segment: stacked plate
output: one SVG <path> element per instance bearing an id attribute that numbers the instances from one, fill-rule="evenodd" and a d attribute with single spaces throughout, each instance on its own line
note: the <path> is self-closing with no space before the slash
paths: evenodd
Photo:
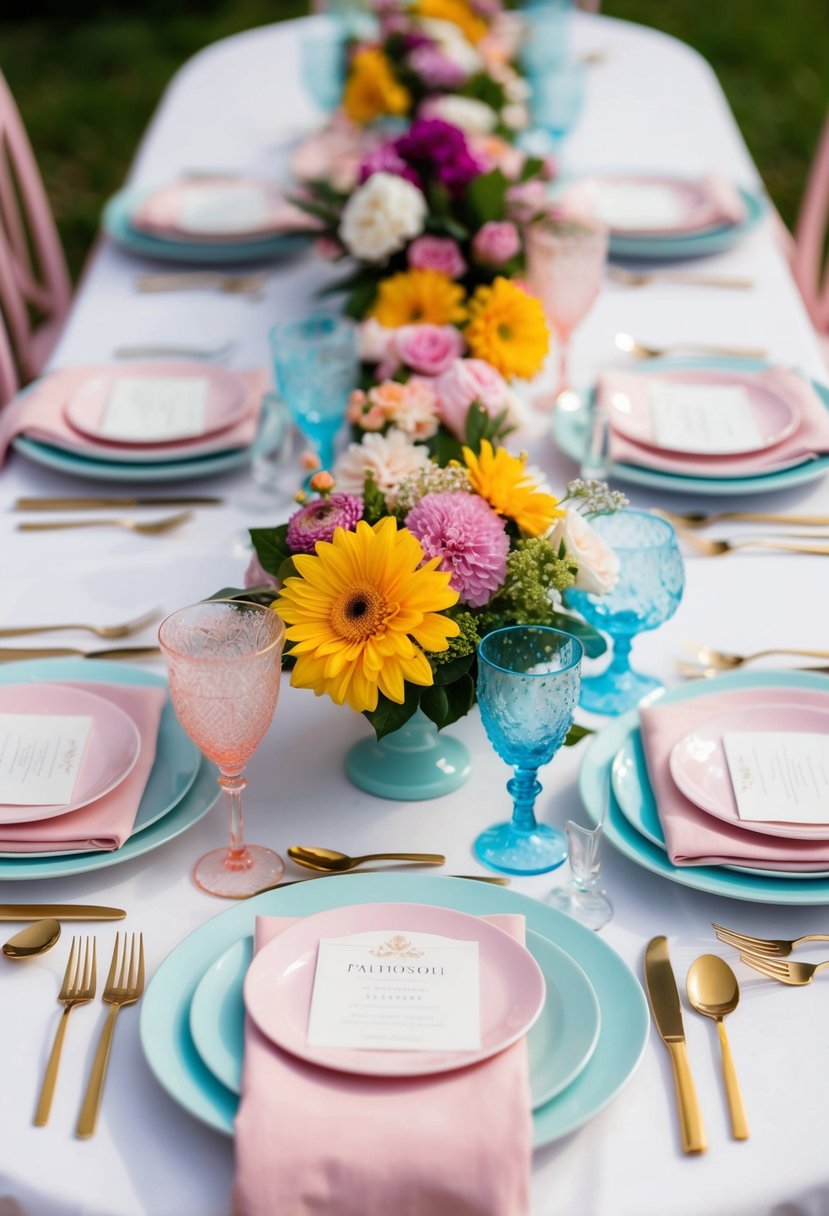
<path id="1" fill-rule="evenodd" d="M 71 798 L 60 804 L 36 806 L 0 805 L 0 880 L 38 879 L 63 876 L 117 864 L 161 846 L 203 818 L 220 796 L 215 773 L 180 727 L 167 698 L 161 713 L 154 756 L 132 824 L 108 824 L 97 814 L 96 840 L 71 840 L 73 816 L 96 811 L 113 797 L 141 764 L 139 731 L 128 713 L 118 709 L 106 695 L 107 688 L 148 687 L 166 689 L 165 678 L 124 664 L 72 659 L 51 659 L 7 664 L 0 667 L 0 713 L 80 715 L 90 719 L 89 736 Z M 37 850 L 26 851 L 26 845 L 12 840 L 21 834 L 37 841 Z M 48 846 L 50 832 L 62 841 Z"/>
<path id="2" fill-rule="evenodd" d="M 604 819 L 606 838 L 634 862 L 675 882 L 712 893 L 773 904 L 824 904 L 829 896 L 829 823 L 760 822 L 739 818 L 724 756 L 723 739 L 726 732 L 803 732 L 829 736 L 829 686 L 824 676 L 801 672 L 736 672 L 669 691 L 646 712 L 655 715 L 663 707 L 699 704 L 693 729 L 681 728 L 664 744 L 670 754 L 647 767 L 639 710 L 633 710 L 602 730 L 592 743 L 580 772 L 580 790 L 586 810 L 596 824 Z M 677 865 L 669 858 L 663 821 L 669 824 Z M 660 801 L 654 793 L 653 777 L 666 792 Z M 726 703 L 731 693 L 739 698 L 729 710 Z"/>
<path id="3" fill-rule="evenodd" d="M 829 387 L 806 380 L 796 372 L 753 359 L 652 359 L 642 370 L 606 373 L 594 390 L 576 397 L 573 393 L 553 416 L 553 437 L 560 448 L 579 464 L 588 456 L 597 426 L 606 428 L 607 477 L 662 489 L 711 495 L 756 493 L 782 489 L 821 477 L 829 467 Z"/>
<path id="4" fill-rule="evenodd" d="M 315 222 L 287 201 L 274 182 L 253 178 L 217 175 L 183 180 L 149 190 L 126 189 L 109 200 L 103 212 L 103 229 L 119 246 L 136 255 L 167 261 L 212 265 L 282 259 L 305 247 Z"/>
<path id="5" fill-rule="evenodd" d="M 489 1056 L 515 1040 L 513 1015 L 521 1007 L 521 1034 L 527 1027 L 535 1145 L 546 1144 L 580 1127 L 612 1100 L 635 1072 L 647 1039 L 648 1015 L 643 993 L 633 973 L 601 939 L 561 913 L 512 891 L 460 879 L 376 874 L 325 878 L 265 893 L 212 919 L 184 940 L 159 967 L 143 1001 L 140 1036 L 146 1058 L 161 1085 L 194 1117 L 230 1136 L 239 1098 L 246 1008 L 269 1037 L 292 1054 L 347 1072 L 411 1075 L 425 1070 L 414 1052 L 335 1052 L 320 1060 L 307 1042 L 308 972 L 320 937 L 365 927 L 373 911 L 368 905 L 392 903 L 419 928 L 478 940 L 482 975 L 482 1051 Z M 254 920 L 263 915 L 302 917 L 264 969 L 252 965 Z M 524 914 L 527 928 L 527 949 L 492 940 L 491 926 L 469 919 L 499 913 Z M 430 1058 L 426 1071 L 446 1071 L 471 1062 L 463 1056 L 444 1053 L 445 1059 Z M 257 957 L 257 963 L 280 941 L 278 937 Z"/>

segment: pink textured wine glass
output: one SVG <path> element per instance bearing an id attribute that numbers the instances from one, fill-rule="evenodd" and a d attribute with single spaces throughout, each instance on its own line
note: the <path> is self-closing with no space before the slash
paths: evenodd
<path id="1" fill-rule="evenodd" d="M 243 837 L 242 793 L 247 783 L 242 771 L 267 731 L 275 711 L 280 687 L 281 659 L 286 625 L 273 609 L 242 601 L 218 600 L 198 603 L 181 609 L 167 617 L 159 627 L 158 638 L 167 664 L 171 701 L 180 725 L 204 755 L 220 768 L 219 784 L 227 792 L 230 817 L 230 847 L 210 851 L 195 864 L 194 880 L 206 892 L 228 898 L 244 898 L 279 880 L 285 871 L 281 857 L 268 847 L 246 844 Z"/>
<path id="2" fill-rule="evenodd" d="M 567 219 L 545 218 L 529 226 L 526 233 L 526 248 L 528 280 L 533 291 L 540 300 L 555 336 L 558 348 L 558 384 L 552 401 L 568 387 L 568 355 L 572 333 L 591 309 L 601 289 L 608 248 L 608 231 L 604 226 Z"/>

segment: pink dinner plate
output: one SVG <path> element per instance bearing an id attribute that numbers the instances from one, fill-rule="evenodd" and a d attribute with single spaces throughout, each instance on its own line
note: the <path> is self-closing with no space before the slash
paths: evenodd
<path id="1" fill-rule="evenodd" d="M 826 734 L 829 745 L 829 697 L 825 707 L 815 704 L 813 699 L 808 703 L 798 697 L 795 689 L 787 703 L 763 703 L 760 693 L 756 705 L 725 713 L 697 727 L 674 745 L 669 758 L 671 776 L 681 792 L 702 810 L 734 826 L 769 836 L 811 840 L 829 839 L 829 810 L 826 824 L 804 824 L 776 821 L 754 821 L 741 818 L 738 813 L 722 740 L 725 733 L 784 731 Z"/>
<path id="2" fill-rule="evenodd" d="M 716 179 L 687 179 L 668 176 L 647 175 L 609 174 L 581 179 L 565 192 L 567 205 L 587 214 L 607 225 L 611 232 L 627 236 L 662 236 L 698 233 L 737 219 L 731 219 L 730 210 L 737 206 L 730 183 L 721 183 Z"/>
<path id="3" fill-rule="evenodd" d="M 249 409 L 245 384 L 238 376 L 221 367 L 174 363 L 155 363 L 105 368 L 91 374 L 74 388 L 64 405 L 64 414 L 73 429 L 114 449 L 130 448 L 137 458 L 158 459 L 160 452 L 173 451 L 229 428 L 246 415 Z M 108 413 L 119 385 L 123 388 L 135 385 L 137 391 L 194 394 L 201 404 L 191 416 L 191 424 L 179 432 L 158 434 L 146 433 L 134 438 L 107 423 Z M 148 396 L 146 409 L 153 409 L 152 399 Z"/>
<path id="4" fill-rule="evenodd" d="M 47 819 L 76 810 L 107 794 L 124 780 L 137 762 L 140 749 L 140 736 L 137 726 L 129 716 L 109 700 L 67 683 L 51 684 L 4 685 L 0 690 L 0 713 L 34 715 L 74 715 L 91 717 L 92 722 L 70 802 L 45 805 L 0 804 L 0 823 L 19 823 Z"/>
<path id="5" fill-rule="evenodd" d="M 170 183 L 150 193 L 131 216 L 131 226 L 162 237 L 199 242 L 246 241 L 254 238 L 312 229 L 314 220 L 289 202 L 275 183 L 257 178 L 215 176 Z"/>
<path id="6" fill-rule="evenodd" d="M 773 385 L 764 382 L 763 376 L 746 372 L 731 372 L 714 369 L 687 369 L 664 375 L 631 376 L 626 378 L 630 385 L 628 390 L 619 389 L 608 394 L 609 423 L 616 432 L 644 445 L 663 451 L 674 450 L 657 443 L 653 428 L 649 399 L 649 390 L 653 383 L 659 380 L 682 385 L 739 388 L 744 390 L 758 433 L 756 441 L 739 446 L 720 449 L 690 446 L 679 449 L 683 454 L 706 456 L 730 456 L 769 449 L 793 434 L 801 420 L 799 406 Z"/>
<path id="7" fill-rule="evenodd" d="M 296 1056 L 334 1070 L 365 1075 L 401 1077 L 438 1073 L 465 1067 L 500 1052 L 526 1034 L 543 1009 L 546 988 L 542 972 L 529 951 L 507 933 L 480 918 L 444 908 L 415 904 L 382 903 L 335 908 L 306 918 L 284 931 L 257 954 L 245 979 L 244 998 L 248 1014 L 262 1033 L 278 1046 Z M 306 1039 L 319 940 L 377 931 L 379 945 L 387 933 L 428 934 L 479 943 L 481 1047 L 474 1050 L 449 1052 L 347 1049 L 310 1046 Z"/>

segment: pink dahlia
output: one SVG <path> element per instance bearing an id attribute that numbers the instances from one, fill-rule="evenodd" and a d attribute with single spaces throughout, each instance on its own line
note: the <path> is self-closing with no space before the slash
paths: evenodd
<path id="1" fill-rule="evenodd" d="M 422 498 L 406 517 L 405 525 L 419 540 L 427 558 L 440 557 L 440 569 L 451 573 L 450 586 L 459 593 L 461 602 L 473 607 L 480 607 L 488 603 L 505 578 L 509 542 L 504 523 L 481 497 L 461 492 L 433 492 Z"/>
<path id="2" fill-rule="evenodd" d="M 290 517 L 285 541 L 292 552 L 313 554 L 317 541 L 331 541 L 337 526 L 352 532 L 363 515 L 363 502 L 359 497 L 346 493 L 331 493 L 327 497 L 315 499 L 303 506 Z"/>

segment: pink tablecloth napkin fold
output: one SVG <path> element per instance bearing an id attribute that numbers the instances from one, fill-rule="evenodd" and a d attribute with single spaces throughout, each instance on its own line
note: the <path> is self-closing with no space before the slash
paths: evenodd
<path id="1" fill-rule="evenodd" d="M 783 396 L 797 408 L 801 420 L 796 430 L 780 443 L 761 451 L 725 456 L 697 455 L 671 452 L 640 443 L 621 434 L 612 427 L 613 413 L 609 410 L 608 450 L 611 461 L 678 474 L 711 478 L 750 477 L 781 470 L 829 453 L 829 412 L 810 384 L 795 372 L 778 366 L 756 373 L 758 383 Z M 599 377 L 596 393 L 596 408 L 607 409 L 612 395 L 619 392 L 640 397 L 647 393 L 648 385 L 660 379 L 674 379 L 668 372 L 635 373 L 613 371 Z M 683 374 L 678 371 L 675 375 L 681 382 Z"/>
<path id="2" fill-rule="evenodd" d="M 121 847 L 131 834 L 137 811 L 155 759 L 160 718 L 167 696 L 166 688 L 154 686 L 125 686 L 92 682 L 66 681 L 67 686 L 83 689 L 109 701 L 122 710 L 134 721 L 139 731 L 141 742 L 138 760 L 123 782 L 106 795 L 73 812 L 29 823 L 7 824 L 0 826 L 0 852 L 33 853 L 59 850 L 67 852 L 112 851 Z"/>
<path id="3" fill-rule="evenodd" d="M 528 1211 L 532 1129 L 526 1039 L 485 1061 L 450 1073 L 402 1079 L 351 1075 L 321 1068 L 292 1056 L 268 1041 L 248 1019 L 246 1025 L 242 1096 L 236 1122 L 236 1166 L 233 1216 L 424 1216 L 523 1216 Z M 256 950 L 294 922 L 288 918 L 257 918 Z M 485 918 L 524 943 L 524 917 L 508 915 Z"/>
<path id="4" fill-rule="evenodd" d="M 795 692 L 799 703 L 828 705 L 827 695 L 814 690 L 769 686 L 715 694 L 663 705 L 656 704 L 639 710 L 641 734 L 648 773 L 671 862 L 678 866 L 733 864 L 784 871 L 804 871 L 829 868 L 829 840 L 809 840 L 778 837 L 773 834 L 773 824 L 769 824 L 769 834 L 747 830 L 715 817 L 700 809 L 677 788 L 669 771 L 669 758 L 674 745 L 693 729 L 720 715 L 756 705 L 760 693 L 765 703 L 781 705 L 781 728 L 786 706 Z"/>
<path id="5" fill-rule="evenodd" d="M 52 372 L 13 399 L 0 413 L 0 464 L 4 460 L 10 443 L 16 436 L 21 435 L 88 457 L 106 460 L 118 460 L 119 446 L 97 441 L 76 431 L 64 417 L 64 407 L 72 391 L 87 378 L 101 371 L 102 367 L 78 366 Z M 234 372 L 244 384 L 247 396 L 245 414 L 236 423 L 222 431 L 200 439 L 166 444 L 160 449 L 168 459 L 173 455 L 184 459 L 232 449 L 248 447 L 255 438 L 268 379 L 265 371 Z M 205 374 L 205 363 L 188 364 L 177 362 L 177 373 L 189 366 L 194 376 Z M 142 371 L 146 372 L 150 364 L 142 363 Z M 119 365 L 126 374 L 129 367 L 125 364 Z M 157 370 L 163 375 L 164 365 L 160 364 Z"/>

